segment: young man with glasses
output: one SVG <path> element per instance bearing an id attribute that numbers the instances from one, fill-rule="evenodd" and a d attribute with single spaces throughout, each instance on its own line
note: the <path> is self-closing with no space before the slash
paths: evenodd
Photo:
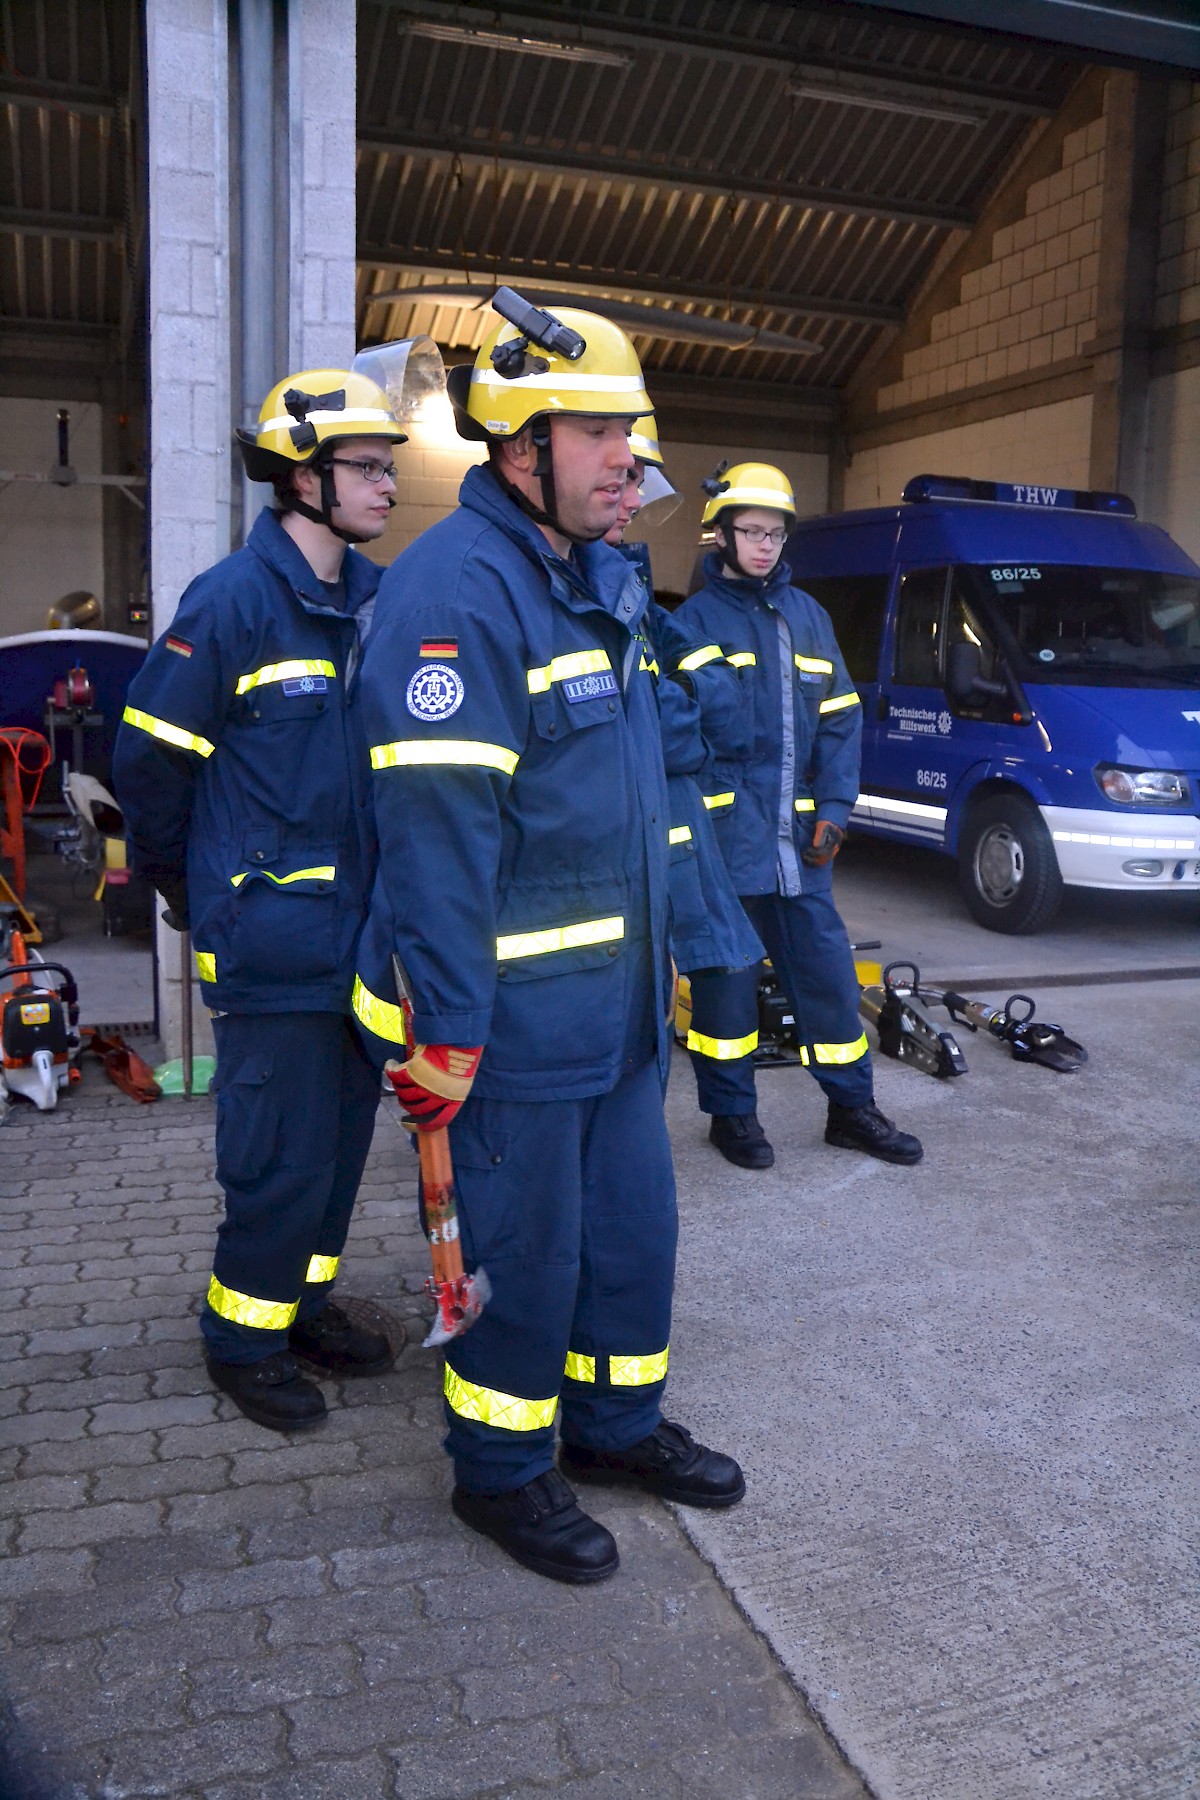
<path id="1" fill-rule="evenodd" d="M 226 1204 L 201 1321 L 211 1379 L 252 1420 L 279 1431 L 319 1424 L 327 1409 L 320 1389 L 300 1374 L 295 1357 L 337 1376 L 373 1373 L 390 1365 L 387 1338 L 355 1326 L 330 1296 L 373 1129 L 379 1086 L 349 1019 L 354 957 L 375 864 L 367 751 L 359 720 L 356 672 L 381 570 L 349 546 L 380 538 L 395 496 L 394 448 L 407 441 L 383 390 L 354 370 L 320 369 L 288 377 L 267 396 L 256 431 L 238 432 L 247 475 L 274 485 L 277 506 L 258 515 L 246 546 L 191 582 L 170 626 L 131 685 L 113 769 L 135 862 L 168 902 L 167 922 L 191 930 L 203 998 L 213 1011 L 217 1056 L 216 1162 Z"/>
<path id="2" fill-rule="evenodd" d="M 782 549 L 796 518 L 792 489 L 782 470 L 750 462 L 721 470 L 709 481 L 702 525 L 712 528 L 715 547 L 705 559 L 705 586 L 682 606 L 676 619 L 687 632 L 714 643 L 741 672 L 745 701 L 739 742 L 725 744 L 702 782 L 721 849 L 738 893 L 793 1007 L 803 1060 L 828 1097 L 826 1142 L 906 1165 L 922 1159 L 920 1140 L 899 1130 L 875 1105 L 870 1054 L 858 1011 L 858 985 L 848 937 L 832 898 L 832 869 L 858 790 L 862 713 L 826 612 L 792 582 Z M 752 1052 L 717 1062 L 693 1053 L 701 1109 L 711 1114 L 710 1141 L 735 1165 L 755 1169 L 770 1167 L 775 1155 L 757 1118 Z M 709 981 L 757 980 L 716 971 L 692 978 L 693 1005 L 698 1016 L 730 998 L 706 991 Z"/>

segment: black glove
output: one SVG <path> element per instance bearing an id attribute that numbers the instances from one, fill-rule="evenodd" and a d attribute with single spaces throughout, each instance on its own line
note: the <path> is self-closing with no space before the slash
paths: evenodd
<path id="1" fill-rule="evenodd" d="M 179 878 L 159 885 L 159 892 L 167 906 L 167 911 L 161 915 L 163 922 L 176 931 L 183 932 L 190 929 L 190 925 L 186 881 L 182 878 Z"/>
<path id="2" fill-rule="evenodd" d="M 802 862 L 809 866 L 823 866 L 832 862 L 845 839 L 845 832 L 828 820 L 818 819 L 815 827 L 812 845 L 800 852 Z"/>

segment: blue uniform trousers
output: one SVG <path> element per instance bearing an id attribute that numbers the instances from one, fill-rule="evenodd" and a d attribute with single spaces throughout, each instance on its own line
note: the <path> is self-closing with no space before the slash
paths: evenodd
<path id="1" fill-rule="evenodd" d="M 773 895 L 743 896 L 742 902 L 793 1007 L 802 1057 L 829 1100 L 850 1107 L 868 1104 L 873 1100 L 873 1078 L 870 1054 L 858 1009 L 859 988 L 848 936 L 830 893 L 819 890 L 796 896 Z M 720 1062 L 693 1054 L 701 1110 L 722 1114 L 750 1113 L 756 1106 L 755 1080 L 752 1056 Z M 751 972 L 744 977 L 704 975 L 692 978 L 693 1007 L 708 1018 L 710 984 L 742 980 L 752 995 L 758 974 Z M 728 1017 L 734 1004 L 719 987 L 712 1007 L 723 1006 Z"/>
<path id="2" fill-rule="evenodd" d="M 701 1110 L 716 1115 L 746 1114 L 755 1110 L 755 1092 L 752 1056 L 758 1037 L 757 991 L 761 965 L 738 969 L 706 969 L 689 973 L 693 1016 L 686 1039 L 695 1073 Z"/>
<path id="3" fill-rule="evenodd" d="M 563 1440 L 599 1448 L 626 1448 L 656 1429 L 666 1374 L 677 1229 L 674 1179 L 658 1067 L 649 1062 L 602 1095 L 575 1101 L 525 1102 L 471 1098 L 450 1127 L 466 1267 L 485 1267 L 493 1294 L 478 1323 L 447 1347 L 445 1377 L 446 1445 L 460 1486 L 485 1493 L 515 1490 L 553 1465 L 555 1415 L 560 1406 Z"/>
<path id="4" fill-rule="evenodd" d="M 380 1087 L 349 1020 L 334 1012 L 219 1015 L 213 1021 L 217 1050 L 216 1175 L 225 1195 L 225 1216 L 219 1231 L 208 1300 L 200 1324 L 210 1356 L 218 1362 L 248 1364 L 285 1347 L 291 1322 L 320 1312 L 330 1293 L 372 1137 Z"/>

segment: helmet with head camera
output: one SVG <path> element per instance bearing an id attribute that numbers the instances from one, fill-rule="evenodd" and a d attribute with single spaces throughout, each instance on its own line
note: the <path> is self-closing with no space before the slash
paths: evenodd
<path id="1" fill-rule="evenodd" d="M 386 395 L 373 379 L 352 369 L 305 370 L 278 383 L 264 400 L 256 429 L 238 429 L 236 434 L 249 480 L 274 483 L 281 506 L 323 525 L 347 542 L 360 541 L 356 535 L 334 524 L 332 514 L 338 503 L 331 458 L 335 444 L 350 439 L 377 438 L 396 444 L 407 442 L 407 434 L 396 421 Z M 321 505 L 319 509 L 301 499 L 289 477 L 298 469 L 312 466 L 320 471 Z"/>
<path id="2" fill-rule="evenodd" d="M 724 462 L 701 485 L 707 497 L 701 520 L 703 528 L 720 530 L 725 541 L 721 554 L 726 562 L 735 572 L 744 576 L 748 573 L 740 564 L 732 528 L 732 514 L 741 509 L 758 508 L 777 511 L 783 515 L 786 530 L 790 533 L 796 522 L 796 507 L 792 486 L 785 474 L 775 466 L 761 463 L 743 463 L 731 466 Z"/>
<path id="3" fill-rule="evenodd" d="M 477 442 L 504 442 L 530 426 L 538 454 L 534 474 L 542 481 L 543 508 L 505 481 L 510 496 L 536 522 L 572 539 L 556 516 L 550 422 L 554 416 L 636 418 L 647 413 L 651 407 L 636 349 L 622 328 L 594 313 L 569 308 L 553 314 L 530 305 L 511 289 L 501 287 L 491 301 L 503 321 L 490 332 L 471 365 L 462 364 L 448 371 L 447 387 L 460 437 Z"/>

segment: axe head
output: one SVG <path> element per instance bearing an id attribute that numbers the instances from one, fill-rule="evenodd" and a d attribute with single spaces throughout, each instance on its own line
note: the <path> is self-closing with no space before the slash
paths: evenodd
<path id="1" fill-rule="evenodd" d="M 480 1268 L 472 1274 L 464 1273 L 454 1278 L 439 1281 L 431 1276 L 426 1283 L 426 1290 L 435 1299 L 437 1311 L 429 1333 L 424 1341 L 424 1347 L 439 1347 L 464 1334 L 477 1320 L 491 1296 L 491 1285 L 484 1269 Z"/>

